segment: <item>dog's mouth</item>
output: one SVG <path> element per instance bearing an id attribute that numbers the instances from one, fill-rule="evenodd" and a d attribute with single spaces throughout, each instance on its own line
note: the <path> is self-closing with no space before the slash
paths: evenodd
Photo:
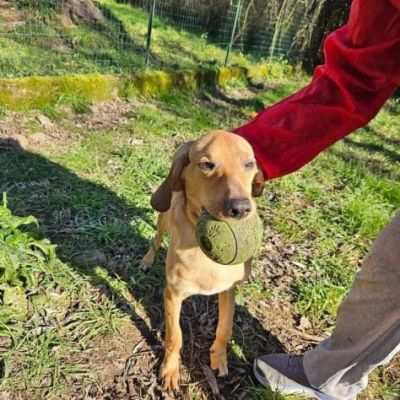
<path id="1" fill-rule="evenodd" d="M 216 220 L 221 221 L 224 219 L 222 213 L 218 213 L 210 212 L 207 208 L 203 207 L 202 206 L 201 212 L 199 218 L 206 218 L 211 217 Z"/>
<path id="2" fill-rule="evenodd" d="M 201 212 L 199 218 L 203 218 L 206 217 L 211 216 L 216 219 L 220 219 L 218 218 L 217 218 L 204 207 L 202 207 Z"/>

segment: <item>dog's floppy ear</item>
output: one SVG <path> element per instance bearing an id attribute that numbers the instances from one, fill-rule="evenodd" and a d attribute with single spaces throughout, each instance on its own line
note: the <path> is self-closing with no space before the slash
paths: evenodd
<path id="1" fill-rule="evenodd" d="M 255 197 L 259 197 L 262 195 L 264 188 L 265 180 L 264 175 L 261 169 L 259 167 L 258 170 L 253 180 L 252 187 L 252 196 Z"/>
<path id="2" fill-rule="evenodd" d="M 151 197 L 151 206 L 156 210 L 160 212 L 166 212 L 170 208 L 172 195 L 172 191 L 180 191 L 184 189 L 184 183 L 181 176 L 184 168 L 189 162 L 189 151 L 193 142 L 188 142 L 180 146 L 176 152 L 168 175 Z"/>

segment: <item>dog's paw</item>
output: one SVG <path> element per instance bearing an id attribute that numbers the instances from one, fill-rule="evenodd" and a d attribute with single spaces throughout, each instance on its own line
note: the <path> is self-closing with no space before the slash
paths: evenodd
<path id="1" fill-rule="evenodd" d="M 211 369 L 216 370 L 218 370 L 218 376 L 221 377 L 228 375 L 228 366 L 227 353 L 225 349 L 217 351 L 212 349 L 210 352 L 210 359 Z"/>
<path id="2" fill-rule="evenodd" d="M 179 380 L 180 376 L 179 367 L 179 358 L 173 357 L 166 357 L 163 362 L 161 366 L 160 373 L 160 378 L 163 380 L 164 384 L 163 383 L 164 390 L 177 390 L 179 387 Z"/>
<path id="3" fill-rule="evenodd" d="M 155 253 L 153 249 L 151 248 L 143 258 L 139 265 L 140 269 L 144 272 L 148 272 L 148 271 L 153 264 L 155 260 Z"/>
<path id="4" fill-rule="evenodd" d="M 147 273 L 149 270 L 151 266 L 151 264 L 149 265 L 142 260 L 139 265 L 139 269 L 143 272 Z"/>

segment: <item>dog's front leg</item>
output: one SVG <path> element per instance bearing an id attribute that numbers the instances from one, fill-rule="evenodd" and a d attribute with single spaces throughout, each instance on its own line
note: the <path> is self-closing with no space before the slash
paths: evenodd
<path id="1" fill-rule="evenodd" d="M 210 351 L 211 368 L 214 370 L 218 370 L 220 376 L 224 376 L 228 374 L 227 349 L 228 344 L 231 340 L 235 305 L 234 301 L 234 287 L 229 290 L 221 293 L 220 292 L 218 300 L 219 312 L 218 324 L 216 333 L 216 337 Z"/>
<path id="2" fill-rule="evenodd" d="M 155 236 L 151 243 L 151 245 L 148 251 L 142 260 L 140 267 L 144 272 L 147 272 L 149 268 L 153 265 L 157 252 L 161 246 L 163 237 L 163 235 L 167 232 L 168 226 L 167 224 L 168 218 L 166 213 L 159 213 L 157 221 L 157 228 Z"/>
<path id="3" fill-rule="evenodd" d="M 171 288 L 167 287 L 164 291 L 164 299 L 165 321 L 166 330 L 165 335 L 165 353 L 163 362 L 161 367 L 160 376 L 164 381 L 164 388 L 167 390 L 171 389 L 175 390 L 178 389 L 179 374 L 180 352 L 182 345 L 182 334 L 179 321 L 183 297 L 174 292 Z"/>

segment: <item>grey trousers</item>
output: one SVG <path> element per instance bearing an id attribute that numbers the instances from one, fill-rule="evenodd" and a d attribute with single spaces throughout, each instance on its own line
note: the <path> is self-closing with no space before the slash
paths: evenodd
<path id="1" fill-rule="evenodd" d="M 367 386 L 369 373 L 378 366 L 388 363 L 400 349 L 400 212 L 394 219 L 381 233 L 375 242 L 360 271 L 356 276 L 351 290 L 338 311 L 336 327 L 331 337 L 321 343 L 314 349 L 307 352 L 304 357 L 304 368 L 311 385 L 332 397 L 342 400 L 353 400 Z"/>

